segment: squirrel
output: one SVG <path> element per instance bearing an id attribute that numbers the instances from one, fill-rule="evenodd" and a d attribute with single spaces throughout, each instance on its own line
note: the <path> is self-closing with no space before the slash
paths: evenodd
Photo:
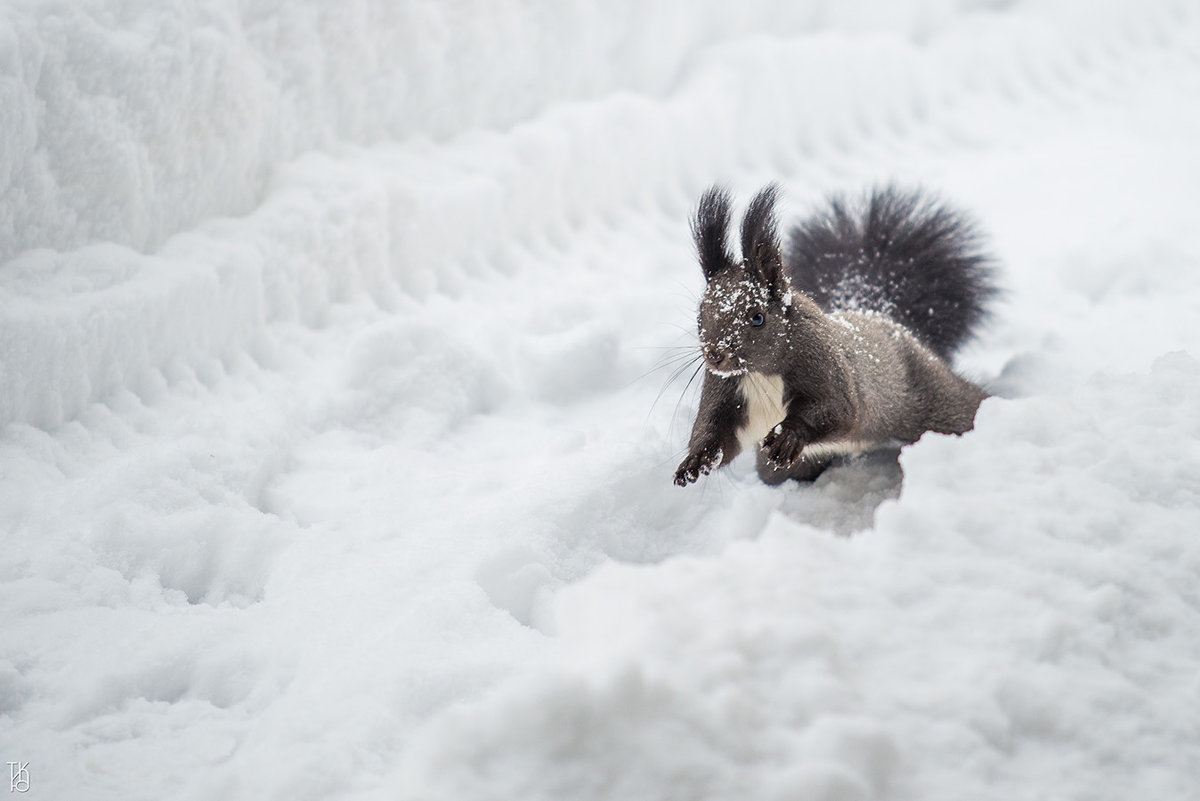
<path id="1" fill-rule="evenodd" d="M 825 209 L 793 228 L 786 263 L 777 231 L 775 184 L 758 191 L 747 208 L 741 224 L 741 260 L 735 259 L 727 243 L 732 204 L 728 192 L 714 186 L 701 197 L 691 230 L 707 286 L 699 304 L 698 329 L 705 370 L 698 409 L 686 456 L 673 477 L 683 487 L 734 459 L 743 449 L 757 448 L 757 473 L 767 484 L 813 480 L 838 456 L 859 454 L 879 445 L 913 443 L 926 431 L 960 435 L 973 427 L 976 410 L 988 393 L 952 370 L 948 359 L 985 321 L 988 303 L 996 294 L 993 261 L 982 251 L 976 226 L 965 216 L 922 191 L 886 186 L 873 188 L 858 205 L 834 195 Z"/>

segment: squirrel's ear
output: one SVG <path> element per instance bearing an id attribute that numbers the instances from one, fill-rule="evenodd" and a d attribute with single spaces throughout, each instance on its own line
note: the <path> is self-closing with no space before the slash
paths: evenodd
<path id="1" fill-rule="evenodd" d="M 711 280 L 718 272 L 733 266 L 733 258 L 729 251 L 727 241 L 727 233 L 730 221 L 731 200 L 727 191 L 713 185 L 701 197 L 692 227 L 692 232 L 696 245 L 701 266 L 706 280 Z"/>
<path id="2" fill-rule="evenodd" d="M 783 281 L 783 264 L 780 239 L 778 235 L 775 207 L 779 191 L 777 185 L 771 184 L 762 189 L 751 201 L 743 218 L 741 230 L 742 249 L 748 268 L 773 290 L 782 289 Z"/>

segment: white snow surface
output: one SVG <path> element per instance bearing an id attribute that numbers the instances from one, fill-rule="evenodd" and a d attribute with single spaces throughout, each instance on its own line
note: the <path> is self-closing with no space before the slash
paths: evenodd
<path id="1" fill-rule="evenodd" d="M 1195 799 L 1200 788 L 1200 8 L 1194 2 L 611 2 L 154 2 L 17 0 L 0 7 L 0 760 L 27 764 L 30 799 L 766 799 L 777 800 Z M 789 220 L 825 195 L 889 180 L 926 185 L 973 213 L 1002 265 L 1005 300 L 958 366 L 993 389 L 970 433 L 858 458 L 806 486 L 764 487 L 747 457 L 685 489 L 672 485 L 697 399 L 673 360 L 694 344 L 695 302 L 703 283 L 687 230 L 692 203 L 714 181 L 743 198 L 771 179 L 781 183 Z"/>

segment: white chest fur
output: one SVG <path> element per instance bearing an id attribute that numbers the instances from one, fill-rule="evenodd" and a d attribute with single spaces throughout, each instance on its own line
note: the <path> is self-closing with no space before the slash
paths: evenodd
<path id="1" fill-rule="evenodd" d="M 747 422 L 738 432 L 738 440 L 744 450 L 753 450 L 764 436 L 783 419 L 786 413 L 783 404 L 783 380 L 781 376 L 750 372 L 741 377 L 740 388 L 747 415 Z"/>
<path id="2" fill-rule="evenodd" d="M 753 451 L 768 432 L 784 419 L 786 412 L 783 402 L 783 381 L 781 376 L 750 372 L 741 378 L 740 389 L 747 414 L 747 422 L 737 433 L 738 440 L 743 450 Z M 873 447 L 874 443 L 855 439 L 841 439 L 807 444 L 803 452 L 811 458 L 840 455 L 851 455 L 861 453 Z"/>

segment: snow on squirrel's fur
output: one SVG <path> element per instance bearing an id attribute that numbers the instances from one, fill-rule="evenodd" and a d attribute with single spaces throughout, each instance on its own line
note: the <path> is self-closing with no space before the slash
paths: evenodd
<path id="1" fill-rule="evenodd" d="M 30 0 L 0 8 L 0 588 L 0 752 L 28 768 L 31 798 L 841 799 L 1191 798 L 1200 782 L 1198 553 L 1200 458 L 1200 277 L 1197 10 L 1186 2 L 958 6 L 940 3 L 641 3 L 452 7 L 433 1 L 268 4 L 210 0 L 180 4 Z M 1004 304 L 955 366 L 992 392 L 964 437 L 937 436 L 832 468 L 809 487 L 764 487 L 745 456 L 690 493 L 670 486 L 697 402 L 684 373 L 654 402 L 668 375 L 693 355 L 695 299 L 702 288 L 687 225 L 692 203 L 714 181 L 739 198 L 778 181 L 784 224 L 828 195 L 887 181 L 924 186 L 971 211 L 1004 269 Z"/>

